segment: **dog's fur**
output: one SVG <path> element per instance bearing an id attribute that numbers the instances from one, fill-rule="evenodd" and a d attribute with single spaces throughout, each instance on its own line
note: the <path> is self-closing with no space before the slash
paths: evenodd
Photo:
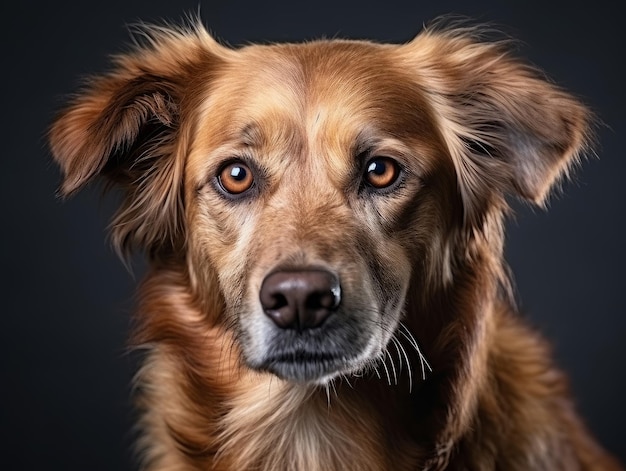
<path id="1" fill-rule="evenodd" d="M 549 192 L 588 146 L 592 118 L 586 107 L 511 54 L 506 42 L 485 42 L 476 28 L 429 28 L 404 45 L 338 40 L 228 48 L 217 43 L 201 26 L 149 29 L 135 51 L 117 57 L 112 72 L 92 80 L 55 122 L 50 133 L 51 150 L 65 177 L 60 192 L 68 196 L 99 175 L 124 190 L 122 205 L 112 224 L 112 241 L 123 255 L 135 249 L 146 251 L 152 266 L 141 288 L 135 343 L 148 351 L 138 377 L 144 463 L 148 470 L 615 470 L 620 466 L 592 440 L 574 411 L 563 375 L 553 366 L 547 344 L 517 316 L 503 259 L 503 223 L 509 194 L 542 206 Z M 321 326 L 302 330 L 282 329 L 263 313 L 258 297 L 263 281 L 271 272 L 313 268 L 335 273 L 341 284 L 341 304 Z M 244 162 L 256 180 L 243 196 L 233 197 L 220 186 L 220 173 L 226 162 Z M 373 188 L 365 178 L 367 160 L 383 155 L 397 162 L 398 180 L 384 189 Z"/>

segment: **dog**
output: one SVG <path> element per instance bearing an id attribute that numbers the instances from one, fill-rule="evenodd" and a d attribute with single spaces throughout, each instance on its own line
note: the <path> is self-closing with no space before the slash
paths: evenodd
<path id="1" fill-rule="evenodd" d="M 53 122 L 49 134 L 51 154 L 63 173 L 60 195 L 70 196 L 93 180 L 105 181 L 122 191 L 122 203 L 111 224 L 112 243 L 123 257 L 137 250 L 146 254 L 150 267 L 140 289 L 132 344 L 146 353 L 137 378 L 143 470 L 619 470 L 622 466 L 596 443 L 575 411 L 564 374 L 554 366 L 548 344 L 517 313 L 503 253 L 503 226 L 512 196 L 542 207 L 551 192 L 590 146 L 594 117 L 584 104 L 514 55 L 508 41 L 487 40 L 480 27 L 430 25 L 405 45 L 334 39 L 292 44 L 249 45 L 238 49 L 221 45 L 200 24 L 146 28 L 135 49 L 115 58 L 111 71 L 90 80 Z"/>

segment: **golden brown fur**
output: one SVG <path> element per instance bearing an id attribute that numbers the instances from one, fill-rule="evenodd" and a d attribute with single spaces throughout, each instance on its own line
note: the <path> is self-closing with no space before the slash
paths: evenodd
<path id="1" fill-rule="evenodd" d="M 475 29 L 427 29 L 405 46 L 339 40 L 228 49 L 220 45 L 199 26 L 186 29 L 154 28 L 145 33 L 144 44 L 117 59 L 111 73 L 92 80 L 55 122 L 50 133 L 51 149 L 65 176 L 60 193 L 68 196 L 99 175 L 123 189 L 125 196 L 111 228 L 118 251 L 146 250 L 152 266 L 141 288 L 134 343 L 147 351 L 137 382 L 144 434 L 140 442 L 146 470 L 617 470 L 621 467 L 594 442 L 575 413 L 563 375 L 553 366 L 547 345 L 515 314 L 502 255 L 506 195 L 515 195 L 539 205 L 586 147 L 591 116 L 583 105 L 511 55 L 504 44 L 483 42 Z M 312 330 L 295 334 L 276 327 L 259 309 L 259 291 L 271 270 L 322 266 L 341 279 L 341 304 L 319 337 Z M 248 164 L 256 183 L 243 199 L 225 195 L 216 176 L 233 157 Z M 388 156 L 399 164 L 398 184 L 381 191 L 364 183 L 363 159 Z M 280 340 L 307 348 L 342 352 L 342 363 L 294 354 L 293 360 L 269 361 Z"/>

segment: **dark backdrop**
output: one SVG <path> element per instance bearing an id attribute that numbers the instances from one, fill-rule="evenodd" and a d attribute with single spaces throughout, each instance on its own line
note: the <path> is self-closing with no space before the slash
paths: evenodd
<path id="1" fill-rule="evenodd" d="M 32 1 L 3 3 L 1 16 L 3 41 L 0 56 L 2 83 L 2 166 L 0 171 L 2 255 L 2 310 L 0 316 L 0 468 L 8 470 L 132 470 L 132 415 L 129 397 L 134 361 L 123 351 L 129 323 L 133 288 L 142 271 L 140 262 L 134 269 L 135 280 L 116 258 L 105 239 L 106 225 L 113 206 L 110 198 L 100 202 L 98 189 L 90 188 L 64 204 L 53 196 L 60 177 L 49 156 L 43 136 L 55 111 L 79 84 L 81 76 L 106 70 L 106 55 L 123 50 L 128 39 L 125 25 L 139 21 L 178 20 L 186 13 L 198 11 L 198 1 Z M 622 421 L 626 420 L 625 386 L 626 326 L 624 229 L 626 206 L 623 182 L 626 166 L 623 156 L 625 122 L 623 21 L 616 2 L 570 2 L 527 1 L 512 5 L 497 0 L 384 2 L 365 1 L 304 3 L 259 0 L 232 2 L 201 2 L 201 17 L 215 34 L 232 44 L 261 40 L 297 40 L 326 36 L 406 41 L 434 16 L 453 13 L 500 25 L 505 32 L 523 41 L 520 53 L 546 70 L 555 81 L 576 93 L 594 108 L 606 125 L 599 128 L 598 158 L 587 162 L 546 212 L 520 208 L 517 219 L 509 224 L 507 253 L 515 274 L 523 311 L 553 341 L 558 362 L 570 373 L 574 393 L 591 429 L 609 449 L 626 461 Z"/>

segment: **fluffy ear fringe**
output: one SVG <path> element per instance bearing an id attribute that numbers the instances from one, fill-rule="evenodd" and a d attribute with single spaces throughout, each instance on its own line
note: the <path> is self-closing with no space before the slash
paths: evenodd
<path id="1" fill-rule="evenodd" d="M 542 207 L 553 187 L 579 161 L 592 139 L 591 127 L 594 119 L 590 111 L 578 100 L 547 80 L 538 70 L 514 57 L 510 51 L 510 41 L 486 42 L 481 38 L 482 28 L 460 27 L 445 28 L 438 24 L 419 34 L 414 40 L 400 48 L 404 60 L 429 96 L 445 142 L 456 169 L 467 220 L 480 225 L 481 214 L 490 207 L 505 207 L 505 194 L 512 194 Z"/>
<path id="2" fill-rule="evenodd" d="M 120 255 L 127 256 L 134 247 L 152 252 L 180 244 L 184 234 L 182 214 L 184 205 L 182 182 L 187 130 L 182 125 L 181 114 L 193 108 L 193 97 L 186 91 L 192 80 L 210 80 L 206 75 L 198 76 L 198 70 L 212 71 L 230 51 L 220 46 L 198 23 L 178 28 L 146 26 L 137 31 L 134 51 L 115 57 L 113 70 L 106 75 L 90 80 L 85 88 L 57 118 L 50 129 L 49 140 L 53 158 L 61 167 L 64 177 L 59 193 L 68 197 L 99 175 L 109 183 L 120 187 L 126 193 L 121 207 L 114 217 L 111 230 L 113 244 Z"/>

